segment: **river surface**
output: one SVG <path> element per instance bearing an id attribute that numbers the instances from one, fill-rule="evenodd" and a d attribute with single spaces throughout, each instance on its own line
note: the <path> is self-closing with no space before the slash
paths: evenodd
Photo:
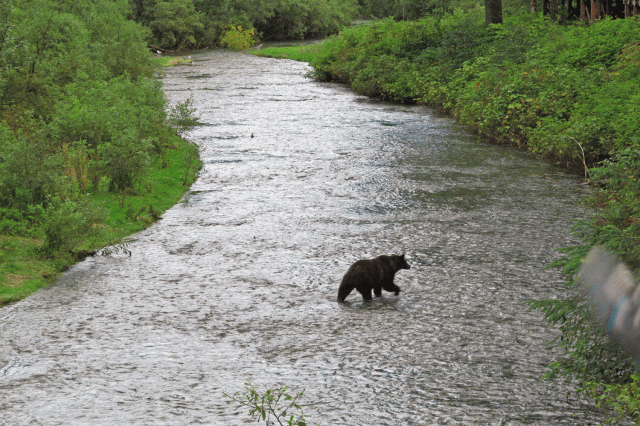
<path id="1" fill-rule="evenodd" d="M 130 255 L 96 256 L 77 265 L 49 287 L 0 311 L 0 425 L 242 425 L 252 420 L 221 394 L 241 391 L 246 380 L 267 387 L 286 385 L 305 394 L 301 401 L 312 425 L 519 425 L 598 424 L 606 419 L 587 402 L 565 396 L 574 387 L 566 380 L 543 380 L 557 351 L 545 345 L 555 335 L 538 314 L 523 304 L 530 299 L 563 296 L 560 271 L 544 269 L 562 247 L 575 243 L 567 233 L 573 218 L 583 215 L 576 202 L 586 191 L 577 178 L 514 149 L 484 144 L 450 118 L 423 107 L 395 105 L 366 99 L 339 85 L 315 82 L 306 78 L 307 64 L 223 51 L 194 54 L 195 64 L 168 69 L 163 80 L 168 99 L 174 104 L 193 96 L 202 124 L 187 136 L 201 147 L 204 169 L 189 193 L 157 223 L 134 237 Z M 405 253 L 411 268 L 396 275 L 400 296 L 387 293 L 368 304 L 354 291 L 343 305 L 335 302 L 342 274 L 358 259 Z"/>

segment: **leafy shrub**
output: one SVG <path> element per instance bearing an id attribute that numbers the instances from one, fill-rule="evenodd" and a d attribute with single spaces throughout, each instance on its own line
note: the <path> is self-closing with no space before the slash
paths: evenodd
<path id="1" fill-rule="evenodd" d="M 251 47 L 255 44 L 255 34 L 253 29 L 243 30 L 239 24 L 238 26 L 230 26 L 230 29 L 224 33 L 220 40 L 221 43 L 226 47 L 232 50 L 245 50 Z"/>
<path id="2" fill-rule="evenodd" d="M 276 424 L 269 419 L 273 418 L 282 426 L 286 425 L 291 426 L 306 426 L 303 410 L 297 401 L 303 396 L 303 392 L 299 392 L 294 395 L 289 394 L 287 386 L 271 389 L 265 388 L 264 393 L 250 383 L 245 383 L 245 390 L 243 393 L 237 392 L 230 396 L 226 391 L 223 395 L 240 406 L 249 409 L 249 414 L 254 418 L 261 419 L 267 422 L 267 424 Z"/>
<path id="3" fill-rule="evenodd" d="M 126 0 L 103 0 L 75 2 L 62 2 L 50 0 L 3 2 L 0 24 L 0 99 L 1 105 L 26 105 L 35 112 L 35 116 L 42 117 L 50 114 L 65 85 L 72 82 L 109 78 L 126 74 L 133 78 L 141 75 L 152 76 L 152 64 L 143 39 L 145 32 L 139 25 L 126 19 L 128 5 Z"/>
<path id="4" fill-rule="evenodd" d="M 13 208 L 4 208 L 0 207 L 0 234 L 5 235 L 22 236 L 26 236 L 31 233 L 30 224 L 28 223 L 20 210 Z"/>
<path id="5" fill-rule="evenodd" d="M 85 194 L 91 181 L 95 179 L 95 175 L 96 171 L 95 163 L 91 158 L 95 152 L 87 148 L 85 141 L 79 141 L 71 143 L 62 144 L 62 153 L 64 160 L 64 171 L 66 178 L 75 183 L 78 193 Z"/>
<path id="6" fill-rule="evenodd" d="M 579 25 L 571 26 L 552 42 L 545 45 L 543 50 L 551 54 L 556 64 L 563 63 L 579 69 L 587 67 L 596 68 L 608 67 L 612 65 L 624 47 L 640 39 L 640 26 L 637 19 L 614 19 L 609 17 L 585 28 Z"/>
<path id="7" fill-rule="evenodd" d="M 58 198 L 54 198 L 50 203 L 44 214 L 44 220 L 43 227 L 45 238 L 43 247 L 45 251 L 50 252 L 58 251 L 71 252 L 91 238 L 95 236 L 100 232 L 100 228 L 95 225 L 102 219 L 102 212 L 91 205 L 87 198 L 80 199 L 76 201 L 68 200 L 63 201 Z"/>
<path id="8" fill-rule="evenodd" d="M 123 191 L 134 188 L 134 180 L 142 176 L 147 169 L 150 161 L 149 153 L 151 148 L 150 140 L 146 139 L 139 139 L 133 132 L 123 132 L 98 147 L 99 163 L 103 171 L 110 179 L 109 189 L 113 191 Z"/>
<path id="9" fill-rule="evenodd" d="M 495 38 L 493 45 L 493 50 L 490 55 L 494 63 L 499 66 L 506 66 L 510 64 L 521 64 L 526 61 L 527 53 L 533 48 L 539 44 L 539 35 L 536 35 L 538 28 L 531 25 L 531 20 L 528 22 L 521 22 L 517 19 L 513 19 L 513 24 L 504 26 L 496 26 Z"/>
<path id="10" fill-rule="evenodd" d="M 81 191 L 88 181 L 95 187 L 102 176 L 107 176 L 111 181 L 110 186 L 112 190 L 122 190 L 133 185 L 133 181 L 145 171 L 150 159 L 153 142 L 165 138 L 166 129 L 162 130 L 166 119 L 164 96 L 158 82 L 147 78 L 132 80 L 124 76 L 101 82 L 74 83 L 69 85 L 66 94 L 59 102 L 49 128 L 50 134 L 54 136 L 68 160 L 72 157 L 76 159 L 76 165 L 67 169 L 74 172 Z M 84 173 L 78 181 L 78 172 Z"/>
<path id="11" fill-rule="evenodd" d="M 192 95 L 184 101 L 177 104 L 171 108 L 167 118 L 168 124 L 175 128 L 178 134 L 181 135 L 195 128 L 198 122 L 198 118 L 195 113 L 197 109 L 193 106 L 194 102 Z"/>
<path id="12" fill-rule="evenodd" d="M 109 142 L 124 129 L 134 133 L 141 138 L 149 137 L 165 122 L 166 114 L 164 110 L 166 102 L 159 82 L 146 78 L 138 78 L 133 80 L 123 76 L 104 81 L 74 83 L 67 86 L 66 93 L 58 103 L 52 118 L 52 132 L 60 142 L 87 141 L 87 148 L 94 149 L 104 142 Z"/>
<path id="13" fill-rule="evenodd" d="M 194 182 L 197 177 L 198 173 L 202 166 L 200 161 L 199 146 L 193 143 L 188 143 L 182 146 L 181 150 L 183 165 L 183 174 L 182 185 L 187 186 Z"/>
<path id="14" fill-rule="evenodd" d="M 595 382 L 590 382 L 585 386 L 585 390 L 596 402 L 598 408 L 604 408 L 613 413 L 607 420 L 606 424 L 625 424 L 629 417 L 633 419 L 636 424 L 640 424 L 640 376 L 633 374 L 631 383 L 623 384 L 605 385 Z"/>
<path id="15" fill-rule="evenodd" d="M 446 65 L 450 70 L 455 70 L 462 67 L 463 63 L 477 57 L 482 56 L 488 52 L 490 46 L 494 39 L 495 35 L 493 29 L 479 22 L 470 20 L 464 20 L 453 25 L 443 34 L 440 49 L 439 63 Z"/>
<path id="16" fill-rule="evenodd" d="M 26 120 L 32 122 L 27 126 L 35 126 L 27 132 L 21 132 L 15 135 L 11 132 L 5 132 L 0 147 L 0 206 L 12 207 L 25 211 L 29 205 L 45 204 L 48 196 L 59 191 L 63 191 L 64 183 L 61 177 L 60 165 L 62 161 L 61 157 L 55 154 L 51 142 L 42 129 L 38 128 L 38 124 L 27 117 Z"/>
<path id="17" fill-rule="evenodd" d="M 302 39 L 306 37 L 322 37 L 336 32 L 342 28 L 351 24 L 357 12 L 358 6 L 356 1 L 352 0 L 284 0 L 274 5 L 273 9 L 261 19 L 253 20 L 253 24 L 262 37 L 272 39 Z"/>
<path id="18" fill-rule="evenodd" d="M 209 1 L 205 0 L 165 0 L 161 1 L 140 1 L 132 2 L 134 20 L 152 30 L 149 42 L 162 48 L 175 49 L 209 46 L 216 44 L 231 44 L 230 48 L 239 50 L 246 49 L 247 35 L 229 34 L 229 23 L 233 23 L 233 27 L 252 28 L 256 30 L 253 38 L 278 39 L 300 39 L 306 37 L 322 37 L 335 33 L 345 26 L 351 25 L 358 12 L 359 6 L 357 0 L 282 0 L 276 1 L 242 0 Z M 238 47 L 233 46 L 238 41 Z"/>
<path id="19" fill-rule="evenodd" d="M 128 0 L 80 0 L 68 1 L 46 0 L 13 0 L 0 2 L 0 230 L 11 265 L 4 267 L 33 278 L 15 287 L 6 287 L 1 303 L 22 298 L 46 284 L 51 276 L 102 245 L 112 244 L 126 232 L 135 232 L 154 219 L 184 192 L 178 187 L 181 177 L 180 153 L 176 151 L 165 155 L 175 163 L 167 169 L 143 177 L 150 159 L 151 141 L 168 141 L 176 147 L 184 144 L 167 124 L 164 95 L 154 73 L 154 61 L 146 48 L 150 30 L 128 19 L 130 4 Z M 131 193 L 124 189 L 118 198 L 104 192 L 105 184 L 111 184 L 113 190 L 120 190 L 143 180 L 149 191 L 141 197 L 149 207 L 141 215 L 145 221 L 120 220 L 124 196 Z M 173 34 L 179 44 L 188 45 L 200 36 L 197 23 L 183 32 L 179 26 Z M 97 204 L 108 206 L 110 227 L 100 227 L 101 214 L 98 209 L 91 208 L 84 194 Z M 33 250 L 43 237 L 45 257 Z M 179 7 L 164 9 L 158 8 L 159 16 L 179 11 Z M 186 24 L 191 25 L 199 17 L 185 16 Z M 154 1 L 135 2 L 155 7 L 158 2 Z M 167 22 L 158 20 L 158 29 Z"/>

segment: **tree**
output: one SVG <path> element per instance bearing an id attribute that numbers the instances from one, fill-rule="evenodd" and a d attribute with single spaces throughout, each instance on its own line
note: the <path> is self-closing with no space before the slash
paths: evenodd
<path id="1" fill-rule="evenodd" d="M 502 17 L 502 0 L 485 0 L 485 20 L 486 24 L 500 24 L 503 22 Z"/>
<path id="2" fill-rule="evenodd" d="M 193 48 L 197 46 L 202 34 L 204 30 L 203 15 L 196 10 L 192 0 L 172 0 L 170 1 L 159 1 L 153 10 L 154 19 L 150 22 L 150 26 L 153 36 L 153 41 L 163 47 L 173 49 Z"/>

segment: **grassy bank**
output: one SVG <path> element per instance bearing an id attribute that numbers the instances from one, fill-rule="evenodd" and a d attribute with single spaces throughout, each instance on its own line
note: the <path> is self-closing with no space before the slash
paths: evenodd
<path id="1" fill-rule="evenodd" d="M 165 67 L 169 67 L 188 64 L 190 64 L 194 61 L 190 57 L 178 56 L 160 56 L 156 58 L 158 66 Z"/>
<path id="2" fill-rule="evenodd" d="M 196 123 L 190 99 L 173 107 L 168 106 L 160 83 L 154 75 L 159 63 L 148 51 L 145 28 L 127 19 L 130 11 L 126 0 L 97 0 L 89 2 L 69 2 L 15 0 L 0 7 L 0 99 L 0 305 L 15 301 L 48 284 L 54 276 L 97 249 L 118 242 L 125 236 L 144 228 L 179 199 L 195 176 L 198 166 L 198 149 L 178 136 Z"/>
<path id="3" fill-rule="evenodd" d="M 562 25 L 531 14 L 506 19 L 503 25 L 485 26 L 482 16 L 460 13 L 443 17 L 401 22 L 382 20 L 346 29 L 319 46 L 310 59 L 298 55 L 298 48 L 287 48 L 279 56 L 310 61 L 317 79 L 345 83 L 358 93 L 397 102 L 426 104 L 449 113 L 492 142 L 518 146 L 560 165 L 576 171 L 592 184 L 593 192 L 582 201 L 594 211 L 589 219 L 577 222 L 571 231 L 582 238 L 583 244 L 563 250 L 566 256 L 556 263 L 567 273 L 566 299 L 534 301 L 531 306 L 542 311 L 546 320 L 560 329 L 561 336 L 552 343 L 562 347 L 566 353 L 550 366 L 550 375 L 570 375 L 577 379 L 579 389 L 613 412 L 612 423 L 630 416 L 640 422 L 640 385 L 633 381 L 634 362 L 612 343 L 586 315 L 583 301 L 575 297 L 573 277 L 587 252 L 595 245 L 603 245 L 615 251 L 637 272 L 640 267 L 640 70 L 640 20 L 633 18 Z"/>
<path id="4" fill-rule="evenodd" d="M 279 59 L 287 59 L 304 62 L 310 62 L 314 59 L 321 48 L 320 44 L 314 44 L 310 45 L 283 46 L 279 47 L 269 47 L 258 50 L 251 51 L 252 54 L 257 56 L 274 58 Z"/>
<path id="5" fill-rule="evenodd" d="M 77 241 L 70 235 L 61 237 L 69 244 L 63 244 L 64 249 L 50 250 L 46 248 L 45 222 L 36 218 L 34 223 L 25 223 L 22 233 L 30 236 L 10 235 L 0 235 L 0 306 L 23 299 L 35 291 L 48 285 L 57 275 L 88 255 L 106 246 L 117 244 L 125 237 L 144 229 L 161 217 L 162 213 L 179 201 L 195 178 L 199 162 L 186 169 L 186 164 L 194 160 L 193 156 L 197 154 L 192 145 L 177 138 L 176 145 L 167 150 L 165 161 L 168 167 L 163 168 L 162 159 L 158 157 L 151 164 L 147 174 L 140 179 L 135 189 L 119 193 L 109 192 L 107 182 L 103 182 L 100 188 L 89 196 L 83 209 L 97 213 L 99 220 L 91 224 L 95 232 L 83 233 Z M 77 230 L 69 225 L 69 234 Z M 14 223 L 14 228 L 20 224 Z M 6 218 L 3 225 L 7 225 Z"/>

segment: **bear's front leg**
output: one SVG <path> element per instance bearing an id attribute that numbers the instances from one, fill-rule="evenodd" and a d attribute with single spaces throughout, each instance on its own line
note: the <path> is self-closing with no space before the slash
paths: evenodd
<path id="1" fill-rule="evenodd" d="M 372 300 L 371 288 L 368 288 L 368 289 L 361 291 L 362 296 L 364 300 Z"/>
<path id="2" fill-rule="evenodd" d="M 375 286 L 373 290 L 376 297 L 381 297 L 382 295 L 382 286 Z"/>
<path id="3" fill-rule="evenodd" d="M 385 285 L 383 287 L 385 291 L 392 292 L 397 296 L 401 290 L 400 287 L 399 287 L 392 282 L 388 283 L 385 283 Z"/>

